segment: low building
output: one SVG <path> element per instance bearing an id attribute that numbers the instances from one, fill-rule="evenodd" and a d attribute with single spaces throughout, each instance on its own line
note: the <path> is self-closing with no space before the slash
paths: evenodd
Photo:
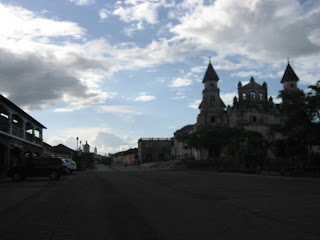
<path id="1" fill-rule="evenodd" d="M 72 159 L 73 153 L 74 155 L 74 150 L 73 150 L 62 144 L 60 144 L 56 146 L 52 146 L 46 143 L 43 143 L 43 154 L 48 155 L 54 155 L 54 156 L 68 159 Z"/>
<path id="2" fill-rule="evenodd" d="M 138 150 L 137 148 L 133 148 L 126 151 L 119 152 L 112 155 L 113 162 L 115 163 L 127 165 L 136 165 L 139 163 L 138 160 Z"/>
<path id="3" fill-rule="evenodd" d="M 138 140 L 138 155 L 139 163 L 141 164 L 146 162 L 163 161 L 167 161 L 172 159 L 173 151 L 173 142 L 171 138 L 142 138 Z"/>
<path id="4" fill-rule="evenodd" d="M 41 155 L 43 152 L 43 129 L 47 128 L 32 117 L 12 102 L 0 94 L 0 175 L 4 175 L 9 168 L 23 163 L 26 155 L 32 156 L 33 155 Z"/>

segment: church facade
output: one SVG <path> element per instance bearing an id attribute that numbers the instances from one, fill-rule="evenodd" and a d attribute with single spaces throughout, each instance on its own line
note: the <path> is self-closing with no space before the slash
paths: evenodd
<path id="1" fill-rule="evenodd" d="M 202 95 L 203 95 L 201 103 L 199 107 L 200 111 L 195 125 L 188 125 L 175 132 L 174 144 L 175 148 L 175 159 L 186 159 L 205 160 L 210 159 L 208 150 L 204 149 L 200 150 L 194 149 L 185 149 L 182 143 L 176 139 L 176 134 L 183 132 L 194 132 L 198 127 L 209 126 L 224 126 L 236 128 L 240 128 L 257 133 L 267 140 L 272 137 L 269 134 L 270 126 L 281 124 L 283 120 L 283 116 L 280 110 L 279 105 L 274 103 L 272 97 L 268 95 L 268 89 L 266 81 L 259 85 L 252 76 L 249 83 L 243 86 L 241 82 L 238 83 L 238 96 L 233 98 L 233 105 L 226 107 L 220 96 L 220 90 L 218 87 L 219 78 L 210 61 L 203 79 L 204 89 Z M 297 84 L 298 78 L 288 61 L 286 69 L 281 81 L 283 85 L 283 90 L 293 91 L 298 89 Z"/>

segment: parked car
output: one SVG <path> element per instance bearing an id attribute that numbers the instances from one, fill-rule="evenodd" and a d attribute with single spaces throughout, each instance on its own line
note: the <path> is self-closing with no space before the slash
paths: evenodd
<path id="1" fill-rule="evenodd" d="M 75 171 L 77 170 L 77 166 L 75 162 L 71 159 L 63 159 L 65 162 L 67 166 L 68 170 L 68 174 L 70 174 Z"/>
<path id="2" fill-rule="evenodd" d="M 43 157 L 38 157 L 31 159 L 26 159 L 25 164 L 21 166 L 17 166 L 12 168 L 8 171 L 8 177 L 12 178 L 15 181 L 23 180 L 28 177 L 43 177 L 47 176 L 51 179 L 57 179 L 61 177 L 63 175 L 67 173 L 67 167 L 64 161 L 60 158 L 49 156 L 41 156 Z"/>

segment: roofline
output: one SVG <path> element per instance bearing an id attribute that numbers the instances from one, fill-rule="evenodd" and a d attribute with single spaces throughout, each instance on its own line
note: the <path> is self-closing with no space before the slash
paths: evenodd
<path id="1" fill-rule="evenodd" d="M 42 128 L 47 129 L 46 127 L 36 120 L 23 110 L 15 104 L 8 99 L 4 97 L 4 96 L 0 94 L 0 99 L 6 103 L 6 104 L 10 106 L 18 112 L 23 115 L 26 115 L 28 119 L 33 121 L 35 122 L 42 127 Z"/>

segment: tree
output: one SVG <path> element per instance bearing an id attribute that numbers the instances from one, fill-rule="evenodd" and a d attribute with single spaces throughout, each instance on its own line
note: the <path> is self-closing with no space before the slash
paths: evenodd
<path id="1" fill-rule="evenodd" d="M 202 126 L 197 128 L 191 132 L 183 132 L 177 133 L 176 138 L 185 145 L 183 147 L 188 149 L 193 148 L 200 150 L 200 149 L 204 149 L 208 150 L 208 159 L 212 158 L 216 164 L 219 168 L 221 163 L 220 158 L 221 153 L 226 146 L 237 139 L 239 139 L 239 142 L 244 133 L 243 129 L 236 128 L 232 128 L 225 126 L 216 127 L 214 126 Z"/>
<path id="2" fill-rule="evenodd" d="M 291 159 L 292 162 L 295 168 L 302 169 L 308 164 L 308 153 L 310 153 L 314 145 L 319 145 L 320 125 L 319 126 L 320 112 L 320 81 L 315 85 L 308 86 L 312 90 L 306 95 L 302 90 L 290 91 L 281 91 L 280 96 L 283 100 L 281 106 L 284 116 L 284 121 L 280 129 L 280 132 L 283 138 L 274 142 L 273 147 L 274 153 L 278 156 L 285 159 Z M 291 165 L 289 161 L 284 164 L 287 166 Z"/>

